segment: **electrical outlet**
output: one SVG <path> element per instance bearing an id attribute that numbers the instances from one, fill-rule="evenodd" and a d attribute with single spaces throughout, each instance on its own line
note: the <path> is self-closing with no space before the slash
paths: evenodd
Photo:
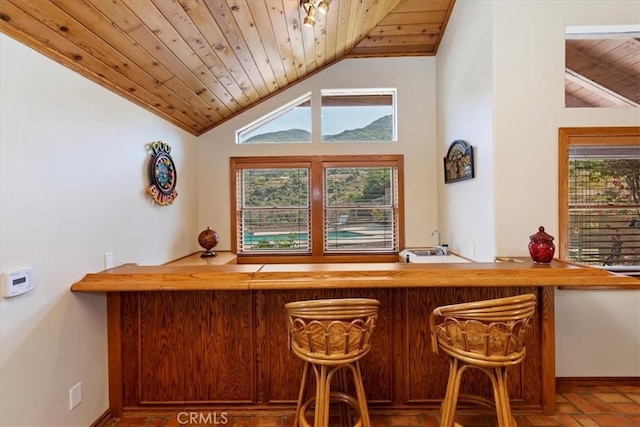
<path id="1" fill-rule="evenodd" d="M 104 254 L 104 268 L 105 270 L 110 269 L 114 267 L 114 257 L 112 252 L 108 252 Z"/>
<path id="2" fill-rule="evenodd" d="M 69 409 L 72 410 L 82 402 L 82 383 L 80 382 L 75 385 L 69 390 Z"/>

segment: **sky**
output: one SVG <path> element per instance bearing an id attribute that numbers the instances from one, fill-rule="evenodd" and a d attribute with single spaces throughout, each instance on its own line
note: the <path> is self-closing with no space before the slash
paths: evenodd
<path id="1" fill-rule="evenodd" d="M 322 107 L 322 135 L 329 135 L 337 134 L 345 130 L 361 128 L 386 115 L 392 114 L 394 109 L 390 106 L 354 107 Z M 311 107 L 298 107 L 267 124 L 258 128 L 244 138 L 260 134 L 292 129 L 302 129 L 311 132 Z"/>

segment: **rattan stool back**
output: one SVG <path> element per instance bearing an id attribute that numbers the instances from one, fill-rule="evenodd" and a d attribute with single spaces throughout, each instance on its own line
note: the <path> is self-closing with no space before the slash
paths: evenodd
<path id="1" fill-rule="evenodd" d="M 357 413 L 358 417 L 355 426 L 371 427 L 364 387 L 359 362 L 371 349 L 371 341 L 378 314 L 379 301 L 365 298 L 344 298 L 290 302 L 285 305 L 289 326 L 289 342 L 292 352 L 305 361 L 294 422 L 294 427 L 311 427 L 305 416 L 309 406 L 315 403 L 313 426 L 318 427 L 327 427 L 329 420 L 329 405 L 332 400 L 340 402 L 342 424 L 346 424 L 350 418 L 349 407 Z M 306 399 L 308 374 L 314 372 L 316 383 L 316 395 Z M 357 397 L 349 395 L 345 388 L 350 372 Z M 334 378 L 342 390 L 332 391 L 332 382 Z"/>
<path id="2" fill-rule="evenodd" d="M 429 320 L 432 349 L 437 354 L 440 349 L 450 357 L 450 371 L 446 394 L 442 404 L 441 414 L 442 418 L 441 427 L 453 427 L 458 398 L 495 406 L 498 416 L 498 426 L 503 427 L 511 427 L 515 425 L 511 412 L 506 380 L 508 367 L 522 362 L 526 353 L 525 341 L 531 328 L 531 320 L 535 313 L 536 305 L 536 296 L 530 294 L 443 306 L 434 309 Z M 492 380 L 495 397 L 493 401 L 477 396 L 466 395 L 459 392 L 462 373 L 469 367 L 477 368 L 485 372 Z"/>
<path id="3" fill-rule="evenodd" d="M 373 299 L 355 298 L 314 300 L 293 302 L 285 305 L 288 316 L 291 348 L 299 357 L 310 362 L 327 365 L 342 364 L 357 360 L 367 354 L 371 347 L 371 341 L 378 314 L 379 301 Z"/>

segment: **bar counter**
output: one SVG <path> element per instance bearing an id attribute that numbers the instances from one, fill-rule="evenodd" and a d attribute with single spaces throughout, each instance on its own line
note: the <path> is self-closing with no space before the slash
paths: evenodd
<path id="1" fill-rule="evenodd" d="M 115 292 L 181 290 L 230 290 L 346 288 L 359 288 L 440 287 L 531 286 L 596 287 L 621 286 L 638 289 L 640 283 L 633 278 L 599 269 L 585 267 L 555 260 L 548 264 L 536 264 L 527 258 L 511 258 L 520 262 L 419 264 L 391 263 L 278 264 L 236 264 L 233 254 L 221 253 L 218 258 L 202 258 L 196 253 L 164 265 L 156 266 L 141 266 L 134 264 L 127 264 L 105 271 L 87 275 L 79 282 L 72 285 L 71 290 L 75 292 Z"/>
<path id="2" fill-rule="evenodd" d="M 116 418 L 129 411 L 165 411 L 177 408 L 204 408 L 232 412 L 294 412 L 303 363 L 289 350 L 284 304 L 290 301 L 324 298 L 362 297 L 379 299 L 381 304 L 371 352 L 362 361 L 363 378 L 372 413 L 437 411 L 445 390 L 449 367 L 445 358 L 432 353 L 429 344 L 428 315 L 434 308 L 441 305 L 529 293 L 537 294 L 538 303 L 525 360 L 510 372 L 509 385 L 514 411 L 530 411 L 553 414 L 555 406 L 554 287 L 618 287 L 638 289 L 638 279 L 558 261 L 540 266 L 523 257 L 519 262 L 439 264 L 376 263 L 236 265 L 233 254 L 220 253 L 215 259 L 201 259 L 198 253 L 161 266 L 125 265 L 98 273 L 88 274 L 70 288 L 75 292 L 104 292 L 107 296 L 110 413 Z M 479 372 L 469 372 L 462 391 L 492 396 L 491 383 Z"/>

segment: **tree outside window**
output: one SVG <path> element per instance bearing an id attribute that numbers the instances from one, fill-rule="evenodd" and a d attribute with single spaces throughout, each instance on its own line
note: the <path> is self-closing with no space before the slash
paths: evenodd
<path id="1" fill-rule="evenodd" d="M 633 128 L 589 128 L 577 130 L 572 128 L 561 130 L 560 151 L 560 223 L 561 257 L 568 260 L 612 269 L 640 267 L 640 134 Z M 593 134 L 611 131 L 614 137 L 609 134 Z"/>

